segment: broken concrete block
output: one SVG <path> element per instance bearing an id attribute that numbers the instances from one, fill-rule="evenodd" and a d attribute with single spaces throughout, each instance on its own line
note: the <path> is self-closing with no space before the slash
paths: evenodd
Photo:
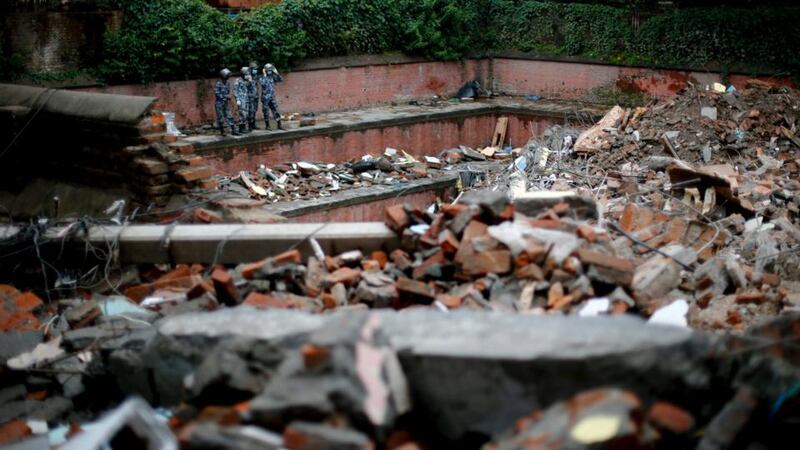
<path id="1" fill-rule="evenodd" d="M 574 146 L 575 151 L 579 153 L 592 153 L 609 148 L 608 139 L 608 134 L 607 129 L 616 128 L 617 124 L 622 118 L 624 111 L 620 106 L 614 106 L 599 122 L 587 130 L 581 133 L 577 139 Z"/>
<path id="2" fill-rule="evenodd" d="M 672 259 L 658 255 L 650 258 L 643 264 L 636 268 L 631 284 L 634 297 L 640 305 L 645 309 L 649 309 L 653 306 L 652 302 L 661 299 L 677 287 L 680 283 L 680 268 Z"/>
<path id="3" fill-rule="evenodd" d="M 482 276 L 491 273 L 501 275 L 509 273 L 512 267 L 512 259 L 511 252 L 507 250 L 495 250 L 491 251 L 486 251 L 472 254 L 464 258 L 462 265 L 462 269 L 467 276 Z"/>

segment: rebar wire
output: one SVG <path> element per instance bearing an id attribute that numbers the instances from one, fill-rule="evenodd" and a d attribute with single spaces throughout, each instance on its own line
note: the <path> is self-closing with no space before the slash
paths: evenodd
<path id="1" fill-rule="evenodd" d="M 684 263 L 675 257 L 666 253 L 661 250 L 642 241 L 634 237 L 628 233 L 622 230 L 616 223 L 612 221 L 607 222 L 611 228 L 620 233 L 633 242 L 650 250 L 660 255 L 673 260 L 680 266 L 684 269 L 688 271 L 694 270 L 688 265 Z"/>

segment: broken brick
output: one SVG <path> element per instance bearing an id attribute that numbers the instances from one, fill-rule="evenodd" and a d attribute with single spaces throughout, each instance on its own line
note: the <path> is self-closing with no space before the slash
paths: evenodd
<path id="1" fill-rule="evenodd" d="M 361 271 L 347 267 L 343 267 L 335 271 L 325 277 L 325 285 L 332 286 L 338 283 L 341 283 L 347 286 L 355 286 L 361 278 Z"/>
<path id="2" fill-rule="evenodd" d="M 233 306 L 239 303 L 241 299 L 240 293 L 236 287 L 232 277 L 226 269 L 218 268 L 212 272 L 211 277 L 217 296 L 218 300 L 222 303 Z"/>
<path id="3" fill-rule="evenodd" d="M 462 269 L 464 273 L 470 276 L 478 276 L 485 275 L 489 273 L 504 274 L 511 272 L 512 258 L 511 252 L 507 250 L 493 250 L 469 255 L 465 258 L 462 264 Z"/>
<path id="4" fill-rule="evenodd" d="M 21 440 L 31 435 L 32 432 L 28 425 L 22 419 L 14 419 L 0 425 L 0 446 L 5 446 Z"/>
<path id="5" fill-rule="evenodd" d="M 684 434 L 691 430 L 694 426 L 694 419 L 692 415 L 685 410 L 667 402 L 658 401 L 651 406 L 646 416 L 646 420 L 661 429 L 669 431 L 675 434 Z"/>
<path id="6" fill-rule="evenodd" d="M 330 359 L 330 351 L 328 348 L 317 345 L 309 344 L 304 344 L 301 349 L 305 368 L 313 370 L 322 366 Z"/>
<path id="7" fill-rule="evenodd" d="M 402 277 L 398 279 L 395 286 L 401 298 L 406 300 L 419 301 L 429 303 L 435 299 L 436 293 L 435 289 L 431 286 L 423 282 Z"/>
<path id="8" fill-rule="evenodd" d="M 398 204 L 385 208 L 386 223 L 391 229 L 398 232 L 401 231 L 410 225 L 410 219 L 403 204 Z"/>
<path id="9" fill-rule="evenodd" d="M 270 309 L 274 308 L 283 309 L 290 308 L 293 306 L 291 301 L 270 295 L 263 294 L 256 292 L 251 292 L 241 304 L 260 309 Z"/>
<path id="10" fill-rule="evenodd" d="M 16 296 L 13 300 L 17 308 L 23 311 L 32 312 L 36 311 L 42 308 L 43 304 L 42 300 L 38 296 L 31 292 L 25 292 Z"/>

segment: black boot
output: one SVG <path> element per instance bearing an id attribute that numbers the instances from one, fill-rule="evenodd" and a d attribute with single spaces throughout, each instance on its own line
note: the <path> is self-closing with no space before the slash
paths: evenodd
<path id="1" fill-rule="evenodd" d="M 270 124 L 268 120 L 265 120 L 265 130 L 270 130 Z"/>
<path id="2" fill-rule="evenodd" d="M 255 120 L 251 121 L 250 120 L 249 124 L 251 131 L 254 130 L 258 129 L 257 128 Z"/>
<path id="3" fill-rule="evenodd" d="M 277 121 L 276 122 L 278 131 L 279 130 L 284 130 L 284 129 L 281 124 L 281 121 L 279 120 Z"/>
<path id="4" fill-rule="evenodd" d="M 237 136 L 241 134 L 238 131 L 236 126 L 232 126 L 231 129 L 231 133 L 233 136 Z"/>
<path id="5" fill-rule="evenodd" d="M 219 131 L 222 136 L 226 136 L 227 135 L 224 127 L 219 127 Z"/>

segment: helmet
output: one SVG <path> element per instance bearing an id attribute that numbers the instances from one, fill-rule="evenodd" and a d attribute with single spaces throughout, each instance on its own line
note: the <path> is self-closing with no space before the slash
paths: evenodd
<path id="1" fill-rule="evenodd" d="M 252 69 L 257 69 L 258 65 L 255 61 L 251 61 L 249 64 L 249 68 Z"/>
<path id="2" fill-rule="evenodd" d="M 225 68 L 223 68 L 219 73 L 221 78 L 227 78 L 229 77 L 231 73 L 229 69 Z"/>
<path id="3" fill-rule="evenodd" d="M 274 71 L 274 65 L 270 63 L 266 63 L 268 64 L 265 64 L 264 69 L 268 71 Z"/>
<path id="4" fill-rule="evenodd" d="M 247 66 L 243 66 L 240 70 L 242 76 L 246 76 L 250 74 L 250 68 Z"/>

